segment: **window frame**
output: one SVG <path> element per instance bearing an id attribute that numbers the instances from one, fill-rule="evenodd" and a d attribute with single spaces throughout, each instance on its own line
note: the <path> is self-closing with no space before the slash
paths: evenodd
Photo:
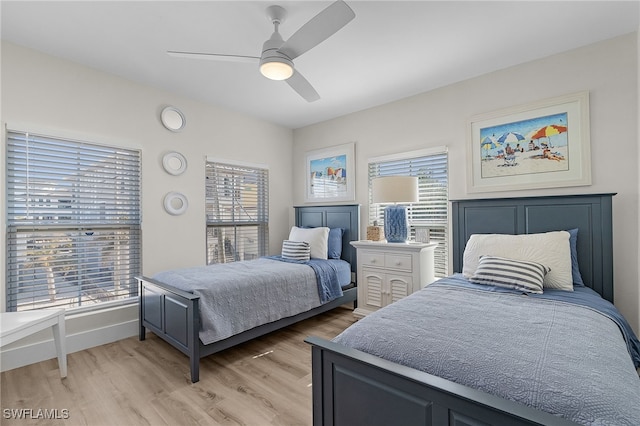
<path id="1" fill-rule="evenodd" d="M 446 146 L 436 147 L 369 158 L 367 162 L 368 194 L 369 209 L 368 214 L 368 224 L 373 225 L 375 220 L 379 226 L 384 224 L 384 208 L 389 204 L 374 204 L 372 196 L 372 181 L 375 177 L 392 175 L 419 176 L 412 169 L 410 164 L 404 165 L 400 163 L 415 161 L 433 156 L 433 163 L 444 164 L 444 171 L 446 175 L 443 193 L 439 193 L 434 202 L 426 202 L 422 199 L 428 193 L 429 184 L 419 180 L 419 195 L 422 200 L 417 203 L 407 203 L 409 230 L 409 240 L 416 240 L 416 229 L 424 229 L 428 236 L 428 241 L 439 243 L 434 252 L 435 256 L 435 277 L 440 278 L 449 275 L 449 254 L 450 238 L 449 234 L 450 220 L 450 211 L 448 198 L 449 190 L 449 179 L 448 150 Z M 435 216 L 445 216 L 438 219 L 425 219 L 426 212 L 430 209 L 435 212 Z M 380 167 L 388 167 L 388 172 L 380 174 Z M 424 163 L 431 163 L 432 161 L 425 159 Z M 374 170 L 377 166 L 378 170 Z"/>
<path id="2" fill-rule="evenodd" d="M 74 313 L 99 309 L 137 302 L 138 286 L 135 277 L 140 274 L 142 258 L 141 179 L 141 150 L 7 128 L 5 132 L 5 171 L 6 217 L 5 238 L 6 258 L 5 307 L 8 312 L 60 307 Z"/>
<path id="3" fill-rule="evenodd" d="M 248 260 L 267 255 L 269 250 L 269 169 L 267 165 L 207 157 L 205 167 L 205 196 L 206 224 L 205 247 L 207 264 L 226 263 L 243 260 Z M 214 191 L 210 185 L 216 179 L 219 186 L 223 186 L 222 190 Z M 227 211 L 223 213 L 219 206 L 221 201 L 227 203 Z M 255 211 L 252 215 L 249 211 L 248 205 L 254 203 Z M 220 172 L 229 174 L 227 176 L 215 176 Z M 248 245 L 240 240 L 250 240 Z M 254 189 L 251 184 L 252 179 L 256 185 Z M 255 188 L 255 195 L 250 194 Z M 216 235 L 216 229 L 220 230 Z M 252 237 L 255 242 L 251 242 Z"/>

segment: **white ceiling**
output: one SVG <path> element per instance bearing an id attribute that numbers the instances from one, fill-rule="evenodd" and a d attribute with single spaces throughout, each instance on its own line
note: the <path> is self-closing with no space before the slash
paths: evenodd
<path id="1" fill-rule="evenodd" d="M 307 21 L 329 5 L 331 1 L 71 1 L 1 1 L 2 39 L 135 81 L 293 128 L 297 128 L 413 95 L 479 75 L 638 30 L 640 13 L 638 1 L 496 1 L 347 1 L 357 17 L 330 38 L 295 60 L 296 69 L 304 75 L 322 97 L 318 102 L 306 103 L 285 82 L 267 80 L 253 64 L 172 58 L 166 54 L 167 49 L 260 56 L 262 43 L 270 37 L 273 28 L 265 14 L 266 7 L 277 3 L 288 10 L 288 18 L 279 28 L 285 40 Z"/>

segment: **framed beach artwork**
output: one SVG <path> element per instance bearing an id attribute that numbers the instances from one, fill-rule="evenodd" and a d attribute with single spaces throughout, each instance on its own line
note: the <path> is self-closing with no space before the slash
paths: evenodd
<path id="1" fill-rule="evenodd" d="M 306 188 L 305 201 L 310 202 L 321 202 L 354 201 L 355 197 L 354 142 L 341 145 L 307 152 L 306 159 Z"/>
<path id="2" fill-rule="evenodd" d="M 501 110 L 476 116 L 471 119 L 468 152 L 468 192 L 486 192 L 591 185 L 590 137 L 589 120 L 589 95 L 586 91 Z"/>

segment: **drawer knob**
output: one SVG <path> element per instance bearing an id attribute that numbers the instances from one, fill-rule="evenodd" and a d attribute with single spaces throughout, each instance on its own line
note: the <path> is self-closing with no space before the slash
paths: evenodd
<path id="1" fill-rule="evenodd" d="M 402 263 L 402 262 L 398 260 L 398 261 L 395 262 L 396 266 L 400 266 Z"/>

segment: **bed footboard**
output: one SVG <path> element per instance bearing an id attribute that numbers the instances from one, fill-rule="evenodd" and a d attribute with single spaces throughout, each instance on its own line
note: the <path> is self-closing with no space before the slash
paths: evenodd
<path id="1" fill-rule="evenodd" d="M 199 297 L 192 294 L 163 284 L 148 278 L 138 278 L 140 303 L 139 304 L 139 340 L 145 340 L 147 327 L 157 335 L 188 356 L 190 361 L 191 381 L 195 384 L 199 379 L 199 369 L 200 349 L 199 332 L 200 328 Z"/>
<path id="2" fill-rule="evenodd" d="M 310 310 L 293 316 L 259 326 L 222 340 L 206 345 L 202 344 L 199 338 L 200 323 L 199 302 L 199 296 L 178 289 L 146 277 L 138 277 L 139 287 L 139 340 L 145 340 L 147 328 L 159 337 L 189 357 L 191 382 L 195 383 L 199 381 L 199 358 L 210 355 L 255 338 L 351 302 L 355 303 L 357 295 L 357 287 L 344 290 L 344 296 Z"/>
<path id="3" fill-rule="evenodd" d="M 325 426 L 365 424 L 369 426 L 399 424 L 406 426 L 429 425 L 570 425 L 572 422 L 512 401 L 507 400 L 410 368 L 316 337 L 309 337 L 305 341 L 312 345 L 313 426 Z"/>

